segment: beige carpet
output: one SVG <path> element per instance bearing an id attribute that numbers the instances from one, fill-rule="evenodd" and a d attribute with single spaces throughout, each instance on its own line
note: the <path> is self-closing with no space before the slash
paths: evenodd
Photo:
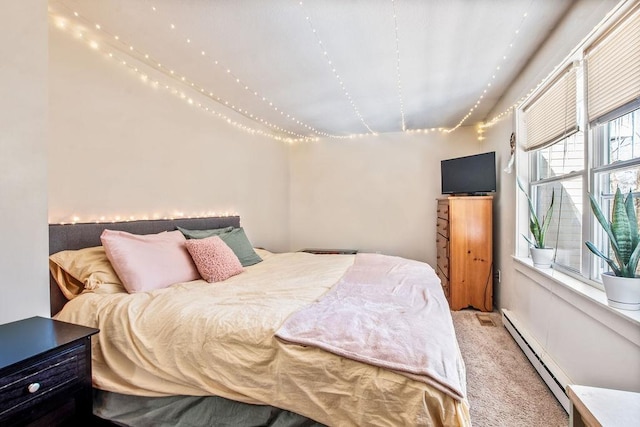
<path id="1" fill-rule="evenodd" d="M 467 371 L 467 391 L 471 409 L 471 419 L 474 427 L 559 427 L 568 425 L 568 416 L 503 325 L 499 313 L 492 313 L 488 315 L 496 326 L 483 326 L 477 317 L 478 311 L 465 310 L 452 313 L 455 328 Z"/>

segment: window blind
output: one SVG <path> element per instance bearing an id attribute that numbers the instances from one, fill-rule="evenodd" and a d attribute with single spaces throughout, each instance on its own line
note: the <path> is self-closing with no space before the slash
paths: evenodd
<path id="1" fill-rule="evenodd" d="M 576 68 L 572 64 L 523 110 L 526 135 L 524 147 L 525 151 L 543 148 L 578 131 L 577 114 L 577 105 Z"/>
<path id="2" fill-rule="evenodd" d="M 587 104 L 589 123 L 606 114 L 640 97 L 640 6 L 636 6 L 617 24 L 587 49 L 585 57 L 586 61 L 587 85 Z"/>

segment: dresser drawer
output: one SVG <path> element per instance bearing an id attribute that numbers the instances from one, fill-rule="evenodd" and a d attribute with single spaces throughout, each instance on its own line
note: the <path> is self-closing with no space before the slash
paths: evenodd
<path id="1" fill-rule="evenodd" d="M 41 360 L 36 361 L 22 369 L 0 378 L 0 420 L 16 412 L 22 411 L 46 399 L 75 387 L 82 381 L 86 367 L 86 344 L 80 344 Z"/>
<path id="2" fill-rule="evenodd" d="M 441 268 L 437 268 L 436 271 L 437 276 L 440 278 L 442 288 L 445 295 L 448 299 L 450 296 L 450 291 L 449 280 L 444 272 L 439 269 Z"/>
<path id="3" fill-rule="evenodd" d="M 436 238 L 436 252 L 438 257 L 444 256 L 445 257 L 449 257 L 449 239 L 437 233 Z"/>
<path id="4" fill-rule="evenodd" d="M 437 270 L 439 274 L 441 273 L 448 277 L 449 273 L 449 240 L 442 236 L 438 235 L 436 239 L 436 246 L 437 250 L 436 254 Z"/>
<path id="5" fill-rule="evenodd" d="M 437 269 L 438 274 L 442 273 L 447 279 L 449 276 L 449 258 L 446 256 L 438 255 L 437 258 Z"/>
<path id="6" fill-rule="evenodd" d="M 437 217 L 440 218 L 448 220 L 449 218 L 449 205 L 448 201 L 438 201 L 437 208 Z"/>
<path id="7" fill-rule="evenodd" d="M 437 233 L 447 238 L 449 237 L 449 221 L 445 219 L 439 218 L 437 218 Z"/>

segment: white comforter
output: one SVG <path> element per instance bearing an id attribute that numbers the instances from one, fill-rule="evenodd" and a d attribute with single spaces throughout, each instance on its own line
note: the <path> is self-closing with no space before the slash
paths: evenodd
<path id="1" fill-rule="evenodd" d="M 101 293 L 85 293 L 69 302 L 55 318 L 99 328 L 101 333 L 93 338 L 93 365 L 94 386 L 104 390 L 144 396 L 181 395 L 216 395 L 248 403 L 267 404 L 296 412 L 328 425 L 353 426 L 376 425 L 470 425 L 468 404 L 428 385 L 386 369 L 344 358 L 317 348 L 286 344 L 275 338 L 274 333 L 291 314 L 317 300 L 335 284 L 353 262 L 353 256 L 297 253 L 273 254 L 260 250 L 264 261 L 223 282 L 211 284 L 199 280 L 175 285 L 165 289 L 140 294 L 106 293 L 103 286 Z M 464 383 L 464 368 L 458 352 L 456 361 L 460 383 Z"/>

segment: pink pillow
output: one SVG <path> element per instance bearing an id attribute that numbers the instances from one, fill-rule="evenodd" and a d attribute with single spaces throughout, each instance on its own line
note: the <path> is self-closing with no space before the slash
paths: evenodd
<path id="1" fill-rule="evenodd" d="M 100 237 L 107 256 L 118 276 L 129 293 L 142 292 L 164 288 L 172 284 L 200 279 L 197 269 L 184 246 L 185 238 L 179 230 L 147 235 L 137 235 L 121 231 L 104 230 Z"/>
<path id="2" fill-rule="evenodd" d="M 221 281 L 243 272 L 243 268 L 238 258 L 230 247 L 218 236 L 213 236 L 203 239 L 193 239 L 187 240 L 185 244 L 188 251 L 192 257 L 202 278 L 211 283 Z"/>

